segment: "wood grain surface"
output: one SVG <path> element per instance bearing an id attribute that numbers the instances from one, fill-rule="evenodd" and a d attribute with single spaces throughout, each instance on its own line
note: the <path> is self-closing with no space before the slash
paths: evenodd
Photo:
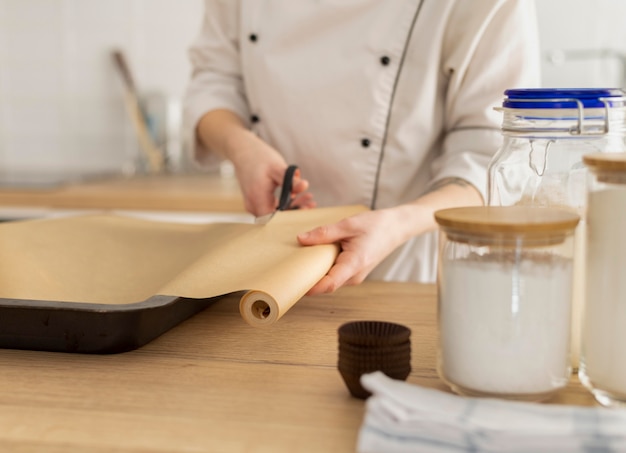
<path id="1" fill-rule="evenodd" d="M 165 175 L 142 175 L 129 178 L 117 178 L 70 184 L 48 189 L 22 190 L 7 188 L 0 189 L 0 207 L 43 207 L 59 209 L 119 209 L 168 211 L 227 212 L 241 213 L 245 212 L 242 195 L 235 177 L 221 177 L 217 174 L 167 174 Z"/>
<path id="2" fill-rule="evenodd" d="M 433 285 L 369 282 L 355 287 L 343 288 L 333 295 L 305 297 L 277 323 L 266 329 L 256 329 L 243 322 L 238 311 L 238 295 L 229 296 L 138 350 L 118 355 L 87 355 L 9 350 L 0 351 L 0 451 L 35 452 L 353 452 L 364 411 L 364 402 L 350 397 L 337 370 L 337 329 L 343 322 L 360 319 L 375 319 L 403 323 L 412 329 L 412 371 L 409 382 L 448 391 L 436 375 L 436 291 Z M 551 401 L 557 403 L 594 405 L 593 399 L 573 377 L 571 383 Z"/>

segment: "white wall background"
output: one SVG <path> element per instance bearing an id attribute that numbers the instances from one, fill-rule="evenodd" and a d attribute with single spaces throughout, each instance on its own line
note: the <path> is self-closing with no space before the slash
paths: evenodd
<path id="1" fill-rule="evenodd" d="M 124 106 L 122 85 L 112 63 L 109 51 L 118 46 L 125 51 L 140 89 L 145 92 L 157 90 L 174 99 L 180 99 L 189 74 L 186 50 L 200 27 L 202 0 L 0 0 L 0 172 L 44 170 L 53 171 L 115 171 L 129 166 L 135 161 L 138 148 Z M 577 60 L 568 51 L 586 49 L 597 53 L 626 50 L 626 28 L 622 25 L 626 12 L 626 0 L 536 0 L 544 58 L 544 86 L 623 86 L 621 61 L 613 56 L 589 56 Z M 548 62 L 548 54 L 556 64 Z"/>
<path id="2" fill-rule="evenodd" d="M 626 0 L 536 0 L 542 50 L 544 59 L 543 74 L 543 85 L 547 87 L 626 87 L 626 28 L 623 21 L 626 16 Z"/>
<path id="3" fill-rule="evenodd" d="M 118 46 L 125 52 L 139 89 L 146 92 L 158 90 L 173 98 L 180 98 L 188 78 L 189 68 L 186 50 L 199 30 L 203 8 L 201 0 L 0 0 L 0 170 L 28 170 L 115 170 L 133 163 L 137 155 L 137 146 L 124 104 L 123 84 L 112 62 L 110 50 Z"/>

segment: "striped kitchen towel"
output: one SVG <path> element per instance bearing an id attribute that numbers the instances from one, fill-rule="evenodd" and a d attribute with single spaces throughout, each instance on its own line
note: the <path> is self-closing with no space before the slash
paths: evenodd
<path id="1" fill-rule="evenodd" d="M 361 376 L 362 385 L 373 394 L 367 400 L 365 417 L 359 432 L 357 447 L 358 453 L 416 453 L 423 452 L 436 453 L 461 452 L 526 453 L 533 452 L 558 453 L 562 452 L 573 453 L 581 452 L 606 453 L 626 452 L 626 410 L 597 407 L 584 407 L 508 401 L 495 399 L 463 397 L 391 379 L 379 371 Z"/>

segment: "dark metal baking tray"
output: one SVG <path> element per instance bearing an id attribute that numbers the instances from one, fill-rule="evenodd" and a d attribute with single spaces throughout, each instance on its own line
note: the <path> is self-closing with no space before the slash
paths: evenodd
<path id="1" fill-rule="evenodd" d="M 223 296 L 207 299 L 190 299 L 171 296 L 154 296 L 144 301 L 128 304 L 98 304 L 0 298 L 0 348 L 77 353 L 90 353 L 105 354 L 125 352 L 141 347 L 188 318 L 208 307 Z"/>

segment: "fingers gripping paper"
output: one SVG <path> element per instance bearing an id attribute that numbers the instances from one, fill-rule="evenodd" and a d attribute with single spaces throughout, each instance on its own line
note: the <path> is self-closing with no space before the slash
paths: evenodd
<path id="1" fill-rule="evenodd" d="M 245 290 L 240 302 L 240 311 L 243 318 L 253 326 L 270 325 L 280 318 L 330 269 L 340 249 L 335 245 L 301 247 L 296 240 L 297 234 L 325 224 L 333 223 L 367 209 L 360 205 L 308 210 L 278 212 L 267 225 L 220 223 L 197 225 L 156 222 L 114 215 L 96 215 L 7 223 L 0 225 L 0 249 L 4 258 L 0 262 L 0 298 L 109 304 L 128 304 L 143 301 L 155 295 L 178 296 L 188 298 L 208 298 Z"/>

